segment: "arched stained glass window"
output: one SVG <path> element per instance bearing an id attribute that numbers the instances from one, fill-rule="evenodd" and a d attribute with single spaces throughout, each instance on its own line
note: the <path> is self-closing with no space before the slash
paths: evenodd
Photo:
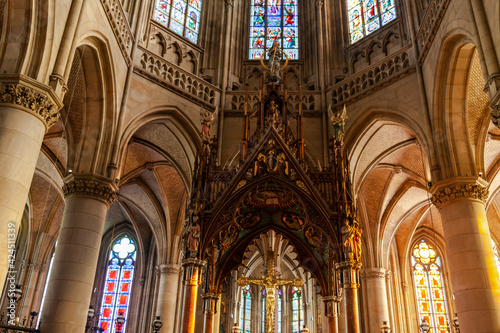
<path id="1" fill-rule="evenodd" d="M 449 333 L 449 328 L 447 310 L 442 275 L 442 267 L 441 260 L 432 246 L 427 244 L 423 239 L 413 249 L 412 259 L 416 296 L 420 318 L 420 322 L 424 319 L 428 322 L 431 328 L 431 332 L 442 333 Z"/>
<path id="2" fill-rule="evenodd" d="M 99 325 L 106 333 L 112 333 L 125 332 L 126 321 L 121 325 L 116 323 L 117 316 L 120 314 L 126 318 L 127 316 L 134 271 L 134 267 L 136 259 L 136 247 L 134 241 L 125 235 L 114 242 L 109 255 L 108 266 L 106 274 L 106 278 L 101 306 L 101 315 Z"/>
<path id="3" fill-rule="evenodd" d="M 303 315 L 302 302 L 302 298 L 301 289 L 299 288 L 294 287 L 291 289 L 292 299 L 292 332 L 295 333 L 300 333 L 301 331 L 301 326 L 304 322 Z"/>
<path id="4" fill-rule="evenodd" d="M 493 240 L 491 240 L 493 250 L 495 258 L 496 265 L 498 270 L 500 276 L 500 259 L 497 246 Z"/>
<path id="5" fill-rule="evenodd" d="M 396 18 L 396 10 L 394 2 L 396 0 L 347 0 L 348 21 L 350 37 L 350 42 L 354 43 L 359 40 L 380 28 L 382 26 L 392 21 Z"/>
<path id="6" fill-rule="evenodd" d="M 250 333 L 251 327 L 251 321 L 252 299 L 252 289 L 248 285 L 242 288 L 241 302 L 240 317 L 241 333 Z"/>
<path id="7" fill-rule="evenodd" d="M 202 0 L 156 0 L 156 4 L 153 16 L 154 20 L 169 28 L 178 34 L 187 38 L 192 42 L 196 44 L 198 39 L 200 24 L 201 10 Z"/>
<path id="8" fill-rule="evenodd" d="M 298 48 L 298 27 L 297 0 L 251 0 L 250 35 L 250 44 L 249 59 L 259 59 L 265 56 L 264 52 L 272 47 L 272 44 L 277 41 L 288 59 L 299 59 Z"/>

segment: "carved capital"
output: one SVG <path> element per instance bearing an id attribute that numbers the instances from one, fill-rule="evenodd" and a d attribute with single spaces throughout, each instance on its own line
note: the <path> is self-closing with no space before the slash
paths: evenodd
<path id="1" fill-rule="evenodd" d="M 157 265 L 155 268 L 156 273 L 159 275 L 164 275 L 162 274 L 169 275 L 177 275 L 181 273 L 182 268 L 180 265 L 174 264 L 160 264 L 162 265 Z"/>
<path id="2" fill-rule="evenodd" d="M 50 87 L 40 83 L 37 81 L 23 75 L 0 75 L 0 106 L 13 107 L 25 111 L 34 115 L 42 121 L 48 130 L 59 118 L 59 111 L 62 106 L 61 102 L 54 92 Z"/>
<path id="3" fill-rule="evenodd" d="M 226 6 L 231 7 L 235 6 L 234 5 L 234 0 L 225 0 L 225 2 Z"/>
<path id="4" fill-rule="evenodd" d="M 375 279 L 385 279 L 388 277 L 389 273 L 386 269 L 382 268 L 369 268 L 361 271 L 360 274 L 361 277 L 366 280 Z"/>
<path id="5" fill-rule="evenodd" d="M 62 188 L 65 198 L 68 198 L 72 196 L 78 196 L 89 197 L 100 200 L 110 206 L 112 202 L 116 199 L 116 193 L 111 181 L 106 181 L 94 177 L 88 178 L 75 178 L 74 176 L 70 176 L 66 181 L 66 184 Z"/>
<path id="6" fill-rule="evenodd" d="M 320 8 L 323 7 L 324 3 L 324 0 L 316 0 L 315 5 Z"/>
<path id="7" fill-rule="evenodd" d="M 475 183 L 461 183 L 449 185 L 439 186 L 433 191 L 434 193 L 431 200 L 434 205 L 439 209 L 445 205 L 453 201 L 463 199 L 469 199 L 478 200 L 484 203 L 488 196 L 488 191 L 484 185 L 477 182 Z"/>

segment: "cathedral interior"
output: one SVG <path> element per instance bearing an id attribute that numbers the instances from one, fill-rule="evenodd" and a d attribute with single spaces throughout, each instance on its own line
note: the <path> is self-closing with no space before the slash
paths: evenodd
<path id="1" fill-rule="evenodd" d="M 0 253 L 0 279 L 4 279 L 0 307 L 1 332 L 81 333 L 85 332 L 124 333 L 500 333 L 500 113 L 500 0 L 0 0 Z"/>

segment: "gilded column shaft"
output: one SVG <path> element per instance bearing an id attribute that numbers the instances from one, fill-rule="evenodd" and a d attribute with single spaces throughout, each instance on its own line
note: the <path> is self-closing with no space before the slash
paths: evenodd
<path id="1" fill-rule="evenodd" d="M 217 303 L 220 297 L 221 296 L 217 294 L 207 293 L 208 294 L 203 294 L 202 297 L 204 301 L 204 317 L 205 315 L 204 332 L 207 333 L 213 333 L 214 331 L 214 321 L 215 315 L 217 312 Z"/>
<path id="2" fill-rule="evenodd" d="M 339 333 L 339 327 L 338 323 L 339 317 L 339 305 L 342 299 L 341 297 L 337 296 L 327 296 L 322 298 L 325 305 L 325 315 L 327 319 L 328 331 L 330 333 Z"/>
<path id="3" fill-rule="evenodd" d="M 181 333 L 194 333 L 195 328 L 196 312 L 198 289 L 200 282 L 200 270 L 203 266 L 204 262 L 198 259 L 193 258 L 183 259 L 182 264 L 184 268 L 184 297 L 183 312 Z"/>
<path id="4" fill-rule="evenodd" d="M 337 264 L 337 269 L 341 270 L 342 277 L 343 299 L 344 297 L 346 333 L 360 333 L 359 312 L 359 306 L 358 293 L 359 285 L 358 281 L 359 277 L 359 270 L 362 264 L 353 260 L 349 260 L 344 262 Z"/>

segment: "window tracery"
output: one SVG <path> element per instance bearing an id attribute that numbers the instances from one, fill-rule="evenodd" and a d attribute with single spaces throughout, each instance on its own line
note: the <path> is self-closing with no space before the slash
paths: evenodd
<path id="1" fill-rule="evenodd" d="M 103 296 L 101 304 L 101 315 L 99 325 L 104 330 L 103 333 L 112 333 L 125 332 L 126 322 L 123 324 L 116 323 L 117 316 L 120 314 L 126 318 L 127 316 L 131 289 L 133 280 L 136 257 L 136 247 L 134 241 L 126 235 L 114 242 L 109 255 L 108 266 L 106 273 L 106 278 Z"/>
<path id="2" fill-rule="evenodd" d="M 240 316 L 241 330 L 242 333 L 250 333 L 251 327 L 251 322 L 252 300 L 252 290 L 249 285 L 242 287 Z"/>
<path id="3" fill-rule="evenodd" d="M 250 37 L 250 44 L 249 59 L 258 59 L 265 57 L 264 50 L 270 49 L 276 40 L 287 58 L 291 60 L 299 58 L 298 49 L 298 27 L 297 4 L 298 0 L 251 0 Z"/>
<path id="4" fill-rule="evenodd" d="M 350 42 L 354 43 L 375 31 L 381 27 L 392 21 L 396 18 L 396 9 L 394 0 L 347 0 L 348 24 L 349 26 Z"/>
<path id="5" fill-rule="evenodd" d="M 156 0 L 153 18 L 156 21 L 167 27 L 178 34 L 185 37 L 195 44 L 198 42 L 200 23 L 202 0 Z"/>
<path id="6" fill-rule="evenodd" d="M 432 332 L 441 333 L 448 333 L 449 329 L 448 316 L 443 283 L 441 259 L 433 247 L 425 242 L 425 240 L 421 240 L 413 249 L 412 258 L 413 272 L 416 296 L 418 307 L 420 322 L 424 319 L 429 323 Z"/>
<path id="7" fill-rule="evenodd" d="M 299 288 L 294 287 L 291 289 L 292 299 L 292 332 L 295 333 L 300 333 L 301 331 L 301 324 L 304 322 L 302 306 L 301 307 L 302 301 L 302 296 L 301 289 Z"/>

